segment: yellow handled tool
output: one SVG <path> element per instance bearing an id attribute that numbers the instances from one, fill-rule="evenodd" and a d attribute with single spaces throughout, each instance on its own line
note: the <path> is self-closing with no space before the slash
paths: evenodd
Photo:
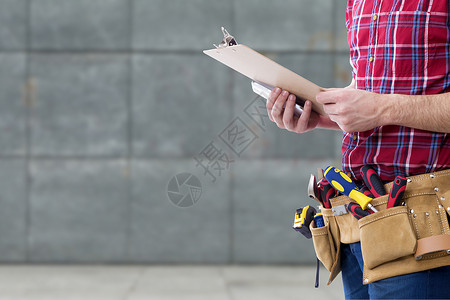
<path id="1" fill-rule="evenodd" d="M 310 208 L 310 206 L 307 206 L 303 208 L 300 213 L 297 212 L 295 216 L 294 224 L 293 228 L 302 228 L 302 227 L 305 223 L 306 220 L 307 222 L 307 215 L 308 211 Z M 309 224 L 306 225 L 309 226 Z M 310 220 L 309 221 L 310 223 Z"/>
<path id="2" fill-rule="evenodd" d="M 324 175 L 328 182 L 337 190 L 343 194 L 355 200 L 362 208 L 364 211 L 368 206 L 374 213 L 379 211 L 373 207 L 370 203 L 372 199 L 360 192 L 358 188 L 354 182 L 344 173 L 335 167 L 330 166 L 325 169 Z"/>

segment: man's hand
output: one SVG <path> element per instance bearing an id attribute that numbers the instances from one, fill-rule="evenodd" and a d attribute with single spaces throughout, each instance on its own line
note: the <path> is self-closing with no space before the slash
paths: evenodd
<path id="1" fill-rule="evenodd" d="M 267 109 L 270 120 L 276 123 L 278 127 L 299 133 L 306 132 L 317 128 L 340 129 L 346 132 L 363 132 L 379 126 L 390 125 L 397 125 L 437 132 L 450 133 L 450 93 L 445 93 L 433 95 L 378 94 L 353 88 L 353 82 L 349 87 L 328 89 L 318 94 L 315 99 L 323 105 L 328 116 L 322 116 L 312 111 L 312 104 L 307 100 L 300 117 L 294 116 L 295 96 L 276 88 L 272 92 L 267 103 Z"/>
<path id="2" fill-rule="evenodd" d="M 322 104 L 323 104 L 325 112 L 327 113 L 332 121 L 336 122 L 341 129 L 346 132 L 360 132 L 372 129 L 378 126 L 384 125 L 384 115 L 387 105 L 389 105 L 388 101 L 382 101 L 382 95 L 356 89 L 352 87 L 343 88 L 329 89 L 320 93 L 316 96 L 316 100 Z"/>
<path id="3" fill-rule="evenodd" d="M 302 113 L 300 117 L 294 115 L 296 96 L 280 89 L 281 88 L 275 88 L 271 93 L 267 102 L 267 109 L 270 120 L 276 123 L 279 128 L 286 129 L 291 132 L 302 133 L 318 128 L 338 129 L 338 126 L 327 117 L 321 116 L 312 111 L 312 104 L 310 101 L 306 101 Z"/>

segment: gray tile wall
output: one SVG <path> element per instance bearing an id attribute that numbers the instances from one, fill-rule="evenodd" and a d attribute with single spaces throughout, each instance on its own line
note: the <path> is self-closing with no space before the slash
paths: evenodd
<path id="1" fill-rule="evenodd" d="M 339 164 L 341 132 L 320 130 L 300 135 L 280 130 L 268 121 L 263 101 L 252 93 L 249 80 L 200 53 L 221 40 L 220 26 L 224 26 L 241 41 L 324 87 L 343 87 L 351 81 L 345 37 L 345 0 L 335 0 L 224 1 L 212 0 L 0 0 L 0 262 L 145 263 L 315 263 L 312 242 L 304 239 L 291 229 L 295 208 L 313 203 L 305 197 L 308 175 L 329 164 Z M 176 175 L 185 172 L 195 175 L 202 185 L 200 197 L 192 207 L 175 206 L 168 198 L 169 181 Z M 179 191 L 182 195 L 200 192 L 184 184 Z"/>

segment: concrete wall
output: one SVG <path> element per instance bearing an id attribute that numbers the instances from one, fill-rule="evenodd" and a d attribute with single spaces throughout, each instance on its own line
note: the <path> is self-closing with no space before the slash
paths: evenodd
<path id="1" fill-rule="evenodd" d="M 311 241 L 303 239 L 291 229 L 295 208 L 314 203 L 305 196 L 309 174 L 331 163 L 339 164 L 341 132 L 319 130 L 300 135 L 279 130 L 265 115 L 263 102 L 252 93 L 249 80 L 202 54 L 201 50 L 210 48 L 221 41 L 220 27 L 224 26 L 241 42 L 258 50 L 324 87 L 343 87 L 350 82 L 345 25 L 345 0 L 241 0 L 0 0 L 0 262 L 39 262 L 252 263 L 311 263 L 315 261 Z M 169 200 L 170 180 L 179 173 L 193 174 L 201 182 L 201 195 L 195 205 L 180 208 Z M 213 149 L 218 159 L 206 172 L 200 164 Z M 189 190 L 184 185 L 179 194 L 186 194 Z M 231 135 L 245 131 L 246 136 Z"/>

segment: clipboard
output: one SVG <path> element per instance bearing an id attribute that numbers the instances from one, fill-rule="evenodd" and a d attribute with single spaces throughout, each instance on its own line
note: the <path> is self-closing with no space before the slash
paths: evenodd
<path id="1" fill-rule="evenodd" d="M 303 101 L 307 100 L 311 101 L 313 110 L 321 115 L 326 115 L 322 105 L 316 101 L 316 95 L 324 89 L 292 71 L 282 66 L 274 61 L 254 50 L 242 44 L 237 44 L 232 36 L 230 36 L 222 27 L 225 37 L 224 41 L 214 49 L 206 50 L 202 52 L 229 67 L 255 81 L 263 84 L 280 88 L 294 94 Z M 301 107 L 303 104 L 297 102 Z"/>

